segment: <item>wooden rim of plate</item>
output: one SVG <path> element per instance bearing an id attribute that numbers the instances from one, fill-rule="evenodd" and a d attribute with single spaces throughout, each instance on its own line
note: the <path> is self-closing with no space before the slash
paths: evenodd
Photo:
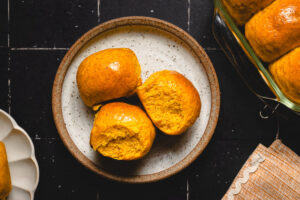
<path id="1" fill-rule="evenodd" d="M 209 142 L 214 132 L 218 120 L 220 105 L 220 95 L 218 79 L 213 66 L 209 58 L 203 49 L 193 37 L 180 28 L 168 22 L 158 19 L 149 17 L 137 16 L 131 16 L 114 19 L 97 26 L 86 33 L 74 43 L 62 60 L 55 77 L 52 93 L 52 108 L 54 120 L 56 126 L 59 134 L 64 144 L 75 158 L 86 167 L 94 172 L 112 180 L 130 183 L 139 183 L 154 182 L 171 176 L 181 171 L 193 162 L 203 151 Z M 189 46 L 201 63 L 205 69 L 209 81 L 211 92 L 211 109 L 208 123 L 203 135 L 200 140 L 191 152 L 181 161 L 169 168 L 157 173 L 146 175 L 135 175 L 125 176 L 113 174 L 101 168 L 88 159 L 75 145 L 68 132 L 63 118 L 61 96 L 64 79 L 72 60 L 79 50 L 89 41 L 96 36 L 109 30 L 122 26 L 126 26 L 128 25 L 141 25 L 153 27 L 167 32 L 179 38 Z"/>

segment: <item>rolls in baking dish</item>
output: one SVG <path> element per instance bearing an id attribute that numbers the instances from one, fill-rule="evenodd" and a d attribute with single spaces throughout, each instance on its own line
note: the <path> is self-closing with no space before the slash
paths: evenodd
<path id="1" fill-rule="evenodd" d="M 297 103 L 300 103 L 300 46 L 284 56 L 280 59 L 269 66 L 269 70 L 271 73 L 274 79 L 284 94 L 293 101 Z"/>
<path id="2" fill-rule="evenodd" d="M 245 34 L 252 47 L 256 53 L 263 61 L 268 62 L 272 62 L 274 61 L 296 47 L 300 46 L 300 0 L 277 0 L 263 10 L 252 17 L 247 23 L 245 27 Z"/>
<path id="3" fill-rule="evenodd" d="M 232 17 L 238 25 L 244 25 L 255 13 L 269 5 L 270 3 L 274 1 L 275 0 L 222 0 L 223 4 L 228 12 Z"/>

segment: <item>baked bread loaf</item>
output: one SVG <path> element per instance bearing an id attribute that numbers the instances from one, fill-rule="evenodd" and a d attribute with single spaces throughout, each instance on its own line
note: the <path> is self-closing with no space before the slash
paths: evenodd
<path id="1" fill-rule="evenodd" d="M 113 103 L 109 103 L 103 106 L 100 111 L 96 114 L 93 128 L 91 132 L 90 142 L 93 149 L 97 151 L 104 156 L 119 160 L 134 160 L 144 157 L 149 151 L 155 138 L 155 129 L 151 121 L 143 110 L 138 107 L 124 103 L 118 102 Z"/>
<path id="2" fill-rule="evenodd" d="M 270 4 L 275 0 L 222 0 L 224 6 L 228 12 L 234 20 L 238 25 L 243 25 L 256 13 Z"/>
<path id="3" fill-rule="evenodd" d="M 290 99 L 295 102 L 300 104 L 300 47 L 298 47 L 275 62 L 269 66 L 269 70 L 271 73 L 274 79 L 280 88 L 283 93 Z"/>
<path id="4" fill-rule="evenodd" d="M 9 194 L 12 188 L 10 174 L 7 158 L 5 147 L 4 143 L 0 142 L 0 200 L 5 199 Z"/>
<path id="5" fill-rule="evenodd" d="M 263 61 L 268 62 L 272 62 L 291 50 L 299 46 L 300 46 L 300 0 L 277 0 L 263 10 L 252 17 L 245 27 L 245 34 L 252 47 L 256 53 Z"/>
<path id="6" fill-rule="evenodd" d="M 151 119 L 154 124 L 163 132 L 169 135 L 178 135 L 182 133 L 188 129 L 196 120 L 200 113 L 201 104 L 200 97 L 196 89 L 191 82 L 182 75 L 175 71 L 164 70 L 152 74 L 145 82 L 144 84 L 137 89 L 137 93 L 144 107 Z"/>
<path id="7" fill-rule="evenodd" d="M 112 49 L 107 49 L 93 54 L 84 59 L 80 65 L 77 72 L 77 84 L 81 97 L 83 101 L 87 106 L 91 107 L 102 102 L 122 97 L 129 96 L 134 93 L 136 89 L 141 83 L 141 68 L 139 64 L 138 60 L 135 54 L 132 50 L 125 48 L 114 48 Z"/>

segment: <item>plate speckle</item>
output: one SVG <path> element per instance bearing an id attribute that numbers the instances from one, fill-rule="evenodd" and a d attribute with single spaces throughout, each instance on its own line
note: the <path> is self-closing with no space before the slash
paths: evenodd
<path id="1" fill-rule="evenodd" d="M 151 27 L 141 26 L 126 26 L 108 31 L 94 38 L 83 47 L 74 58 L 71 63 L 64 80 L 62 92 L 62 110 L 65 123 L 70 136 L 75 144 L 84 155 L 98 166 L 107 170 L 126 175 L 145 175 L 160 172 L 171 167 L 186 157 L 194 148 L 201 138 L 205 130 L 210 115 L 211 101 L 211 91 L 206 72 L 202 65 L 189 48 L 180 40 L 168 33 Z M 142 69 L 142 79 L 144 81 L 154 72 L 166 69 L 177 71 L 187 77 L 194 85 L 197 89 L 200 95 L 202 104 L 200 116 L 192 127 L 185 133 L 179 136 L 168 136 L 158 132 L 153 146 L 148 155 L 140 160 L 128 162 L 121 162 L 105 158 L 93 151 L 89 144 L 90 132 L 92 128 L 94 116 L 94 112 L 85 106 L 80 98 L 76 83 L 76 75 L 77 69 L 82 60 L 91 54 L 107 48 L 130 48 L 136 53 Z"/>

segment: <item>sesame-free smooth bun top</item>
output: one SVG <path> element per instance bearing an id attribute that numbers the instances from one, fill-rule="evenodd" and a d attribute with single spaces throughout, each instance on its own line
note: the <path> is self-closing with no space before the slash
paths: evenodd
<path id="1" fill-rule="evenodd" d="M 7 158 L 5 147 L 5 146 L 1 141 L 0 144 L 0 198 L 1 200 L 6 198 L 9 194 L 12 188 L 10 174 Z"/>
<path id="2" fill-rule="evenodd" d="M 143 110 L 136 106 L 120 102 L 115 102 L 113 103 L 109 103 L 103 106 L 100 111 L 96 114 L 93 128 L 91 132 L 90 142 L 93 149 L 97 151 L 104 156 L 119 160 L 134 160 L 144 157 L 149 151 L 155 138 L 155 129 L 151 121 Z"/>
<path id="3" fill-rule="evenodd" d="M 246 23 L 251 17 L 254 14 L 267 6 L 275 0 L 222 0 L 223 3 L 225 7 L 228 12 L 238 25 L 242 25 Z"/>
<path id="4" fill-rule="evenodd" d="M 196 89 L 190 81 L 181 74 L 175 71 L 163 70 L 153 74 L 146 80 L 144 84 L 137 89 L 138 95 L 144 107 L 154 124 L 163 132 L 169 135 L 177 135 L 182 133 L 188 129 L 195 122 L 198 117 L 200 113 L 201 105 L 200 97 Z"/>
<path id="5" fill-rule="evenodd" d="M 272 62 L 274 61 L 296 47 L 300 46 L 300 0 L 277 0 L 263 10 L 252 17 L 247 23 L 245 27 L 245 35 L 252 47 L 256 53 L 263 61 L 268 62 Z"/>
<path id="6" fill-rule="evenodd" d="M 278 85 L 281 89 L 284 94 L 293 101 L 300 104 L 300 47 L 298 47 L 275 62 L 269 66 L 269 69 L 273 77 Z"/>
<path id="7" fill-rule="evenodd" d="M 83 60 L 78 69 L 77 74 L 77 84 L 81 97 L 83 101 L 87 106 L 91 107 L 102 102 L 122 97 L 129 96 L 134 93 L 136 89 L 141 83 L 141 68 L 137 58 L 134 52 L 127 48 L 112 48 L 110 49 L 103 50 L 89 56 Z"/>

